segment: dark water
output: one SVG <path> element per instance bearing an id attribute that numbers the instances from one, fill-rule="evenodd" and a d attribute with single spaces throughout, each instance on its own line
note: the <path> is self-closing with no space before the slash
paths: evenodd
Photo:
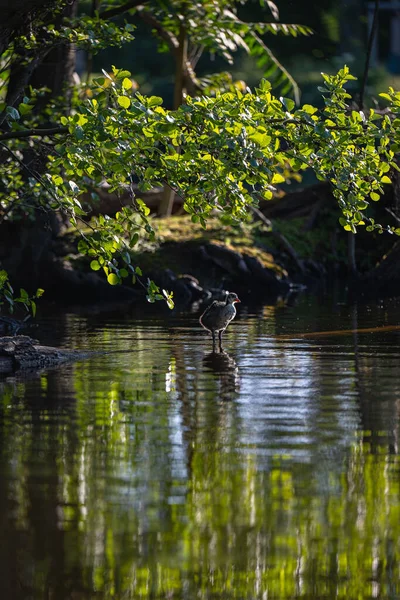
<path id="1" fill-rule="evenodd" d="M 400 301 L 354 307 L 302 298 L 297 305 L 243 309 L 225 337 L 226 353 L 214 355 L 195 315 L 162 319 L 121 314 L 81 317 L 71 314 L 41 319 L 32 334 L 46 343 L 67 348 L 106 349 L 112 352 L 54 370 L 0 382 L 0 599 L 223 599 L 331 599 L 400 598 L 400 463 L 399 458 L 400 364 L 400 330 L 386 327 L 400 324 Z M 387 328 L 353 333 L 356 328 Z"/>

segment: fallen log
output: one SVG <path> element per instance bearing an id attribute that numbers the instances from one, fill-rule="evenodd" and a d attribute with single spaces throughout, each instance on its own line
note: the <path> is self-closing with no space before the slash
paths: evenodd
<path id="1" fill-rule="evenodd" d="M 63 363 L 86 358 L 93 355 L 93 352 L 72 351 L 41 345 L 38 340 L 33 339 L 27 336 L 10 336 L 0 337 L 0 374 L 7 374 L 21 370 L 36 370 L 59 365 Z"/>

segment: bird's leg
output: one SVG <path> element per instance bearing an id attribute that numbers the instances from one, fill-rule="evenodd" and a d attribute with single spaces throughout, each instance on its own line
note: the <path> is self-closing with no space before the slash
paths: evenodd
<path id="1" fill-rule="evenodd" d="M 216 342 L 215 335 L 215 331 L 211 331 L 212 335 L 213 345 L 213 352 L 215 349 Z"/>
<path id="2" fill-rule="evenodd" d="M 222 346 L 222 335 L 223 331 L 221 329 L 218 333 L 219 341 L 219 349 L 221 353 L 223 349 Z"/>

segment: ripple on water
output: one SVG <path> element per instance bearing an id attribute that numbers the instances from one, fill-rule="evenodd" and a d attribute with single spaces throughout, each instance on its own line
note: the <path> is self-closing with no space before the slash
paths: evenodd
<path id="1" fill-rule="evenodd" d="M 356 333 L 351 329 L 390 325 L 398 320 L 396 304 L 368 308 L 313 304 L 305 300 L 292 307 L 265 307 L 252 314 L 240 313 L 224 335 L 224 353 L 213 353 L 210 337 L 199 327 L 196 316 L 136 319 L 127 314 L 81 317 L 66 315 L 43 318 L 34 334 L 44 343 L 70 348 L 105 349 L 109 352 L 66 367 L 0 383 L 0 516 L 7 544 L 0 545 L 0 596 L 5 598 L 44 597 L 117 598 L 227 600 L 235 598 L 335 598 L 400 597 L 399 451 L 400 333 L 390 330 Z M 327 332 L 313 338 L 312 332 Z"/>

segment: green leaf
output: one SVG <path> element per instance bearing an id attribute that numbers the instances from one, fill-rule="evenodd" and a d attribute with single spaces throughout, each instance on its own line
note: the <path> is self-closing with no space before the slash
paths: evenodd
<path id="1" fill-rule="evenodd" d="M 19 113 L 23 116 L 27 114 L 33 110 L 33 106 L 24 103 L 20 103 L 18 107 Z"/>
<path id="2" fill-rule="evenodd" d="M 0 287 L 1 289 L 8 280 L 8 275 L 6 271 L 4 270 L 0 270 Z"/>
<path id="3" fill-rule="evenodd" d="M 86 124 L 88 121 L 87 117 L 84 115 L 80 114 L 76 114 L 74 118 L 74 120 L 77 124 L 81 126 Z"/>
<path id="4" fill-rule="evenodd" d="M 372 192 L 371 191 L 370 196 L 373 201 L 379 201 L 380 199 L 380 195 L 374 192 Z"/>
<path id="5" fill-rule="evenodd" d="M 138 233 L 136 233 L 131 237 L 130 242 L 130 246 L 132 247 L 138 242 L 139 238 L 139 237 Z"/>
<path id="6" fill-rule="evenodd" d="M 365 210 L 368 206 L 368 202 L 364 201 L 361 201 L 357 203 L 357 209 L 360 210 Z"/>
<path id="7" fill-rule="evenodd" d="M 90 268 L 95 271 L 98 271 L 101 267 L 101 266 L 98 261 L 99 260 L 92 260 L 90 264 Z"/>
<path id="8" fill-rule="evenodd" d="M 262 79 L 260 83 L 260 87 L 259 89 L 263 92 L 267 92 L 272 89 L 270 88 L 272 87 L 270 81 L 269 81 L 266 79 Z"/>
<path id="9" fill-rule="evenodd" d="M 317 108 L 311 105 L 307 104 L 305 104 L 304 106 L 303 104 L 302 110 L 311 115 L 312 115 L 319 111 L 318 110 Z"/>
<path id="10" fill-rule="evenodd" d="M 272 184 L 276 184 L 285 182 L 285 177 L 284 177 L 279 173 L 275 173 L 273 176 L 272 180 Z"/>
<path id="11" fill-rule="evenodd" d="M 363 121 L 362 116 L 360 113 L 360 112 L 355 111 L 351 111 L 353 112 L 351 113 L 353 121 L 357 122 L 361 122 Z"/>
<path id="12" fill-rule="evenodd" d="M 110 273 L 107 278 L 108 283 L 111 285 L 117 285 L 119 282 L 120 281 L 118 277 L 115 273 Z"/>
<path id="13" fill-rule="evenodd" d="M 75 182 L 71 180 L 68 182 L 71 189 L 74 194 L 76 194 L 80 192 L 79 188 Z"/>
<path id="14" fill-rule="evenodd" d="M 117 70 L 117 71 L 116 75 L 117 79 L 123 79 L 128 78 L 131 76 L 131 72 L 127 70 Z M 113 69 L 115 68 L 114 66 Z"/>
<path id="15" fill-rule="evenodd" d="M 84 133 L 82 128 L 79 124 L 78 126 L 76 126 L 74 130 L 74 134 L 77 140 L 82 140 L 84 137 Z"/>
<path id="16" fill-rule="evenodd" d="M 133 84 L 130 78 L 125 77 L 122 82 L 122 86 L 124 90 L 128 90 L 132 88 Z"/>
<path id="17" fill-rule="evenodd" d="M 163 103 L 163 99 L 161 97 L 155 96 L 151 96 L 148 100 L 147 102 L 149 107 L 152 107 L 161 105 Z"/>
<path id="18" fill-rule="evenodd" d="M 52 178 L 53 183 L 58 187 L 59 186 L 63 184 L 63 178 L 61 176 L 57 175 L 53 175 Z"/>
<path id="19" fill-rule="evenodd" d="M 118 96 L 117 99 L 118 104 L 122 107 L 126 109 L 128 109 L 129 108 L 131 104 L 131 100 L 126 96 Z"/>
<path id="20" fill-rule="evenodd" d="M 283 97 L 280 97 L 280 100 L 285 107 L 288 112 L 292 111 L 295 106 L 295 102 L 291 99 Z"/>
<path id="21" fill-rule="evenodd" d="M 249 135 L 249 138 L 257 143 L 263 148 L 267 147 L 270 144 L 271 140 L 271 136 L 269 136 L 265 134 L 260 132 L 256 132 Z"/>
<path id="22" fill-rule="evenodd" d="M 390 184 L 392 183 L 390 178 L 387 176 L 385 175 L 381 178 L 381 182 L 386 184 Z"/>
<path id="23" fill-rule="evenodd" d="M 80 240 L 78 243 L 78 252 L 82 253 L 80 254 L 85 254 L 88 250 L 89 247 L 87 242 L 84 240 Z"/>
<path id="24" fill-rule="evenodd" d="M 20 119 L 20 115 L 18 111 L 18 110 L 11 106 L 7 106 L 6 111 L 7 115 L 13 120 L 15 120 L 15 121 Z"/>

